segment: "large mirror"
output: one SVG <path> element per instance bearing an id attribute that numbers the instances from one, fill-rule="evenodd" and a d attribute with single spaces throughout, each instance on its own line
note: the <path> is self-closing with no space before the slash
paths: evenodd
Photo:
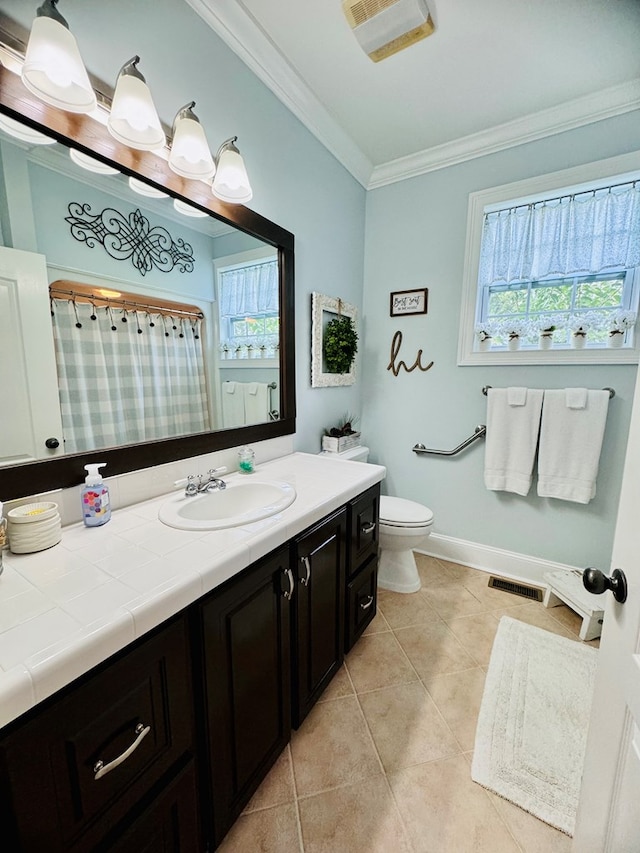
<path id="1" fill-rule="evenodd" d="M 0 113 L 26 127 L 49 134 L 56 141 L 49 145 L 32 144 L 0 130 L 0 181 L 3 189 L 0 210 L 0 374 L 6 392 L 0 416 L 0 497 L 7 499 L 80 482 L 86 461 L 106 460 L 110 475 L 295 431 L 293 323 L 293 235 L 247 209 L 218 202 L 202 182 L 185 181 L 169 171 L 161 157 L 120 147 L 96 120 L 60 113 L 31 100 L 15 76 L 0 68 Z"/>

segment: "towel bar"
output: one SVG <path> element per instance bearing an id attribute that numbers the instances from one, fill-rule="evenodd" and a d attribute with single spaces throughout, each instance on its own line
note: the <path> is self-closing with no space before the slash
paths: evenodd
<path id="1" fill-rule="evenodd" d="M 610 387 L 606 387 L 601 390 L 603 390 L 608 391 L 610 399 L 614 397 L 616 392 L 613 388 Z M 489 385 L 487 385 L 482 388 L 482 391 L 483 395 L 487 396 L 487 394 L 488 390 L 493 387 Z"/>
<path id="2" fill-rule="evenodd" d="M 426 448 L 424 444 L 418 443 L 411 450 L 417 454 L 428 454 L 446 456 L 451 456 L 456 455 L 472 443 L 479 439 L 484 437 L 486 433 L 486 425 L 479 425 L 475 427 L 474 434 L 463 441 L 462 443 L 452 450 L 446 451 Z"/>

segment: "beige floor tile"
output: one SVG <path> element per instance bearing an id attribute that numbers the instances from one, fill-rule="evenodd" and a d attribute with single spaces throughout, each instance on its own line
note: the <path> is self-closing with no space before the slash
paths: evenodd
<path id="1" fill-rule="evenodd" d="M 463 586 L 457 586 L 439 587 L 428 590 L 424 589 L 423 593 L 431 607 L 445 620 L 475 613 L 479 613 L 486 610 L 482 603 Z"/>
<path id="2" fill-rule="evenodd" d="M 354 694 L 354 690 L 345 666 L 343 664 L 319 698 L 318 702 L 330 701 L 345 696 Z"/>
<path id="3" fill-rule="evenodd" d="M 438 558 L 437 560 L 446 572 L 448 577 L 452 580 L 458 582 L 463 582 L 468 579 L 475 578 L 480 572 L 477 570 L 464 565 Z"/>
<path id="4" fill-rule="evenodd" d="M 244 813 L 255 811 L 283 804 L 295 802 L 295 792 L 290 749 L 289 744 L 283 751 L 245 809 Z"/>
<path id="5" fill-rule="evenodd" d="M 293 733 L 291 747 L 295 780 L 298 796 L 304 796 L 362 780 L 383 773 L 368 729 L 355 697 L 351 696 L 317 704 L 312 710 L 299 730 Z"/>
<path id="6" fill-rule="evenodd" d="M 390 627 L 387 622 L 383 614 L 382 614 L 379 609 L 373 619 L 365 629 L 362 636 L 367 636 L 373 634 L 381 633 L 390 631 Z"/>
<path id="7" fill-rule="evenodd" d="M 472 750 L 474 746 L 477 720 L 484 688 L 485 673 L 480 667 L 451 674 L 434 676 L 425 682 L 428 691 L 446 722 L 458 741 L 463 750 Z"/>
<path id="8" fill-rule="evenodd" d="M 428 622 L 439 618 L 428 602 L 426 596 L 420 591 L 410 594 L 396 593 L 380 589 L 378 596 L 378 606 L 386 621 L 392 629 Z"/>
<path id="9" fill-rule="evenodd" d="M 303 853 L 300 841 L 296 805 L 290 804 L 241 815 L 235 823 L 221 844 L 217 849 L 217 853 L 276 853 Z"/>
<path id="10" fill-rule="evenodd" d="M 305 853 L 409 853 L 410 847 L 394 799 L 384 778 L 381 777 L 300 800 L 299 805 Z"/>
<path id="11" fill-rule="evenodd" d="M 393 633 L 385 633 L 362 637 L 346 658 L 346 664 L 356 692 L 359 693 L 417 680 L 417 675 L 409 663 Z"/>
<path id="12" fill-rule="evenodd" d="M 408 768 L 390 775 L 390 783 L 415 853 L 519 853 L 518 847 L 494 808 L 486 792 L 471 780 L 469 766 L 463 755 Z"/>
<path id="13" fill-rule="evenodd" d="M 462 645 L 479 665 L 488 665 L 491 655 L 496 632 L 499 624 L 499 619 L 491 612 L 462 617 L 446 621 L 448 625 Z"/>
<path id="14" fill-rule="evenodd" d="M 476 665 L 475 661 L 466 651 L 455 636 L 443 622 L 439 622 L 426 625 L 399 629 L 393 632 L 422 680 L 436 674 L 450 673 L 472 668 Z"/>
<path id="15" fill-rule="evenodd" d="M 360 703 L 386 772 L 457 754 L 460 750 L 457 742 L 422 683 L 417 682 L 360 695 Z"/>
<path id="16" fill-rule="evenodd" d="M 457 579 L 447 572 L 443 565 L 436 558 L 414 552 L 414 556 L 422 584 L 423 590 L 428 590 L 436 587 L 447 586 L 458 583 Z"/>
<path id="17" fill-rule="evenodd" d="M 525 853 L 570 853 L 572 844 L 571 838 L 563 833 L 536 818 L 517 806 L 494 794 L 490 794 L 493 803 L 498 812 Z"/>
<path id="18" fill-rule="evenodd" d="M 495 615 L 499 616 L 506 615 L 565 637 L 576 640 L 576 635 L 551 616 L 541 603 L 528 603 L 521 607 L 503 609 L 499 611 L 494 611 Z"/>

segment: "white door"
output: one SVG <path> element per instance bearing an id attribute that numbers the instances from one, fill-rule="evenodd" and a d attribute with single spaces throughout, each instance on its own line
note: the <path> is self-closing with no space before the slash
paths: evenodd
<path id="1" fill-rule="evenodd" d="M 603 594 L 607 598 L 591 717 L 581 795 L 572 850 L 576 853 L 638 853 L 640 849 L 640 370 L 636 387 L 614 543 L 611 567 L 599 567 L 608 575 L 617 567 L 625 573 L 629 585 L 626 603 L 616 603 L 610 590 Z"/>
<path id="2" fill-rule="evenodd" d="M 61 419 L 45 256 L 0 246 L 0 465 L 19 463 L 48 458 L 64 452 Z M 57 439 L 59 447 L 48 448 L 45 443 L 48 439 Z"/>

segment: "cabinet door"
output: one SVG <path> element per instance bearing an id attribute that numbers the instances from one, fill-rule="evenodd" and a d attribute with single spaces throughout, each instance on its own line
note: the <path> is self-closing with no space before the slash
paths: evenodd
<path id="1" fill-rule="evenodd" d="M 118 823 L 142 801 L 193 748 L 195 740 L 192 709 L 187 620 L 179 617 L 159 632 L 65 692 L 62 697 L 4 739 L 0 746 L 2 784 L 6 789 L 0 809 L 6 809 L 2 825 L 6 837 L 15 832 L 15 846 L 6 848 L 32 853 L 57 853 L 64 850 L 93 850 L 108 829 Z"/>
<path id="2" fill-rule="evenodd" d="M 289 568 L 289 548 L 284 547 L 247 570 L 220 592 L 215 592 L 200 608 L 200 629 L 202 633 L 204 654 L 201 668 L 204 681 L 205 707 L 204 734 L 208 756 L 213 805 L 214 838 L 218 844 L 289 740 L 291 728 L 290 633 L 290 597 L 293 592 L 293 577 Z"/>
<path id="3" fill-rule="evenodd" d="M 350 533 L 348 576 L 353 577 L 371 556 L 377 555 L 379 544 L 379 510 L 380 488 L 378 483 L 367 490 L 349 503 L 349 535 Z"/>
<path id="4" fill-rule="evenodd" d="M 345 653 L 349 652 L 362 633 L 375 616 L 377 604 L 377 571 L 378 561 L 377 556 L 371 556 L 367 562 L 347 585 L 345 648 Z"/>
<path id="5" fill-rule="evenodd" d="M 294 555 L 294 568 L 297 575 L 297 594 L 295 616 L 295 650 L 294 727 L 298 727 L 342 663 L 344 638 L 344 601 L 347 513 L 345 508 L 326 519 L 295 540 Z"/>

